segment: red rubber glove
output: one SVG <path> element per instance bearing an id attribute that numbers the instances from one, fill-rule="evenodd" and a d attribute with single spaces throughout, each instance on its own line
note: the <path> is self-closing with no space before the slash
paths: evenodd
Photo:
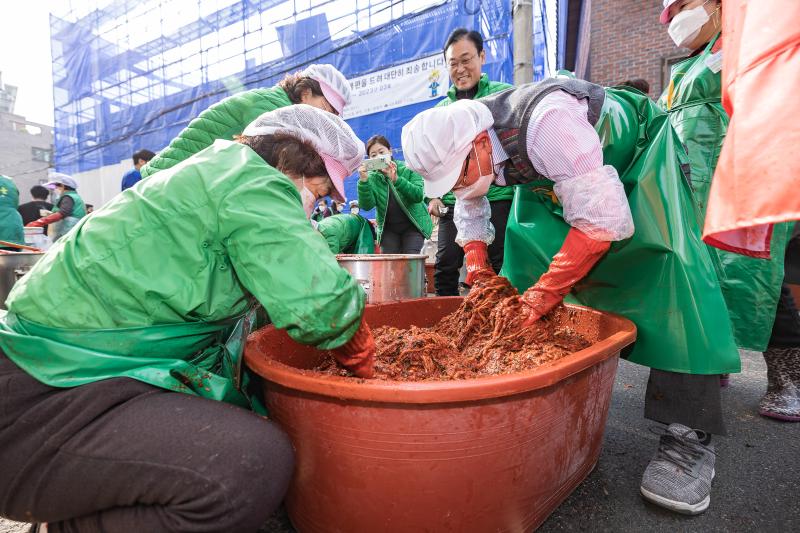
<path id="1" fill-rule="evenodd" d="M 571 228 L 560 250 L 554 257 L 547 272 L 542 275 L 534 286 L 525 291 L 521 299 L 524 304 L 529 308 L 530 312 L 523 325 L 528 327 L 559 304 L 577 282 L 584 278 L 597 262 L 603 257 L 610 247 L 610 242 L 594 240 L 581 231 L 575 228 Z"/>
<path id="2" fill-rule="evenodd" d="M 26 227 L 42 227 L 49 224 L 62 220 L 63 216 L 61 212 L 56 212 L 46 216 L 34 221 L 27 224 Z"/>
<path id="3" fill-rule="evenodd" d="M 359 328 L 351 339 L 341 347 L 333 349 L 332 352 L 339 363 L 352 372 L 358 377 L 365 378 L 372 378 L 374 375 L 374 361 L 376 349 L 374 338 L 368 325 L 363 317 Z"/>
<path id="4" fill-rule="evenodd" d="M 467 274 L 465 282 L 466 286 L 472 286 L 474 282 L 480 279 L 494 275 L 494 272 L 490 264 L 488 256 L 488 248 L 487 244 L 481 241 L 469 241 L 464 247 Z"/>

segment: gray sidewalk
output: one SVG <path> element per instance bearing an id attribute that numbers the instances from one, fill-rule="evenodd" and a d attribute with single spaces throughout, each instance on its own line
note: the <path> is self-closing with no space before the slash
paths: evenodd
<path id="1" fill-rule="evenodd" d="M 718 455 L 709 511 L 696 517 L 684 517 L 645 503 L 639 495 L 639 484 L 643 470 L 657 448 L 657 437 L 647 429 L 654 424 L 642 417 L 643 405 L 648 369 L 622 361 L 618 371 L 602 454 L 597 468 L 540 528 L 542 532 L 569 531 L 649 532 L 701 531 L 705 532 L 800 531 L 800 425 L 769 420 L 757 414 L 757 404 L 766 387 L 766 367 L 760 352 L 742 352 L 743 373 L 731 375 L 731 386 L 723 390 L 723 402 L 729 436 L 713 438 Z"/>

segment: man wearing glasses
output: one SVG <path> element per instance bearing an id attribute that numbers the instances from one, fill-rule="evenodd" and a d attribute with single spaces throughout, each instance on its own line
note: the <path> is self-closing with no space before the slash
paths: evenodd
<path id="1" fill-rule="evenodd" d="M 451 33 L 444 47 L 444 54 L 452 84 L 445 99 L 436 106 L 445 106 L 458 100 L 480 98 L 510 88 L 509 84 L 489 80 L 488 76 L 482 72 L 482 67 L 485 63 L 485 52 L 483 48 L 483 39 L 479 32 L 458 28 Z M 453 221 L 455 198 L 450 192 L 439 198 L 431 198 L 429 204 L 429 211 L 431 215 L 439 217 L 438 244 L 434 277 L 437 296 L 451 296 L 458 295 L 459 270 L 464 262 L 464 251 L 456 242 L 456 227 Z M 495 229 L 496 238 L 488 250 L 492 267 L 498 273 L 502 267 L 503 259 L 505 230 L 513 198 L 513 188 L 492 184 L 487 195 L 491 208 L 491 221 Z"/>

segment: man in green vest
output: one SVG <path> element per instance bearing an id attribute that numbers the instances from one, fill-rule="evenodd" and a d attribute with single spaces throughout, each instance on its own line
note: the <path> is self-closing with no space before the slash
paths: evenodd
<path id="1" fill-rule="evenodd" d="M 50 175 L 51 181 L 44 186 L 56 190 L 56 208 L 55 212 L 28 224 L 27 227 L 42 227 L 53 224 L 53 229 L 52 239 L 54 243 L 61 238 L 87 214 L 84 202 L 77 192 L 78 185 L 72 177 L 65 174 L 55 172 Z"/>
<path id="2" fill-rule="evenodd" d="M 475 99 L 511 88 L 510 84 L 488 80 L 488 76 L 481 70 L 486 61 L 483 39 L 480 32 L 459 28 L 451 33 L 444 47 L 444 53 L 452 84 L 445 99 L 438 103 L 437 107 L 445 106 L 463 99 Z M 436 262 L 434 280 L 437 296 L 451 296 L 458 295 L 459 272 L 464 260 L 464 251 L 455 243 L 456 229 L 453 220 L 453 209 L 455 202 L 454 194 L 449 193 L 429 200 L 429 213 L 439 218 Z M 492 221 L 498 236 L 489 248 L 489 255 L 493 268 L 498 272 L 502 268 L 504 253 L 504 241 L 503 237 L 513 198 L 513 188 L 492 184 L 487 195 L 490 204 Z"/>

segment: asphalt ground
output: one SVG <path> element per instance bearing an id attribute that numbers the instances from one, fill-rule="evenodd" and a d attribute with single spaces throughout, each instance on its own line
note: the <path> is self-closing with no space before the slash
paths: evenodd
<path id="1" fill-rule="evenodd" d="M 702 515 L 691 517 L 675 514 L 645 502 L 639 495 L 639 484 L 643 470 L 656 451 L 658 439 L 650 430 L 655 424 L 642 417 L 648 369 L 622 361 L 617 373 L 601 456 L 596 468 L 538 530 L 542 532 L 578 531 L 639 532 L 749 532 L 753 531 L 788 532 L 800 531 L 800 425 L 766 419 L 757 414 L 758 402 L 766 387 L 766 369 L 761 353 L 742 352 L 743 373 L 731 375 L 731 386 L 721 391 L 729 436 L 712 439 L 717 451 L 716 470 L 709 509 Z M 259 533 L 290 533 L 294 531 L 282 508 L 265 525 Z M 25 530 L 20 525 L 0 519 L 0 533 L 20 533 Z"/>

